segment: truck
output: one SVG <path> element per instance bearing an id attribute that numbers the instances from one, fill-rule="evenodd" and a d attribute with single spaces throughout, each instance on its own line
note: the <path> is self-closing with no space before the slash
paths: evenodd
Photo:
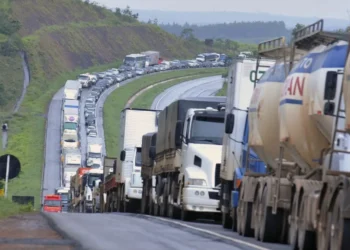
<path id="1" fill-rule="evenodd" d="M 70 211 L 71 199 L 70 195 L 69 188 L 65 187 L 59 187 L 55 189 L 55 195 L 60 195 L 62 203 L 62 212 L 66 212 Z"/>
<path id="2" fill-rule="evenodd" d="M 142 214 L 148 214 L 152 215 L 153 213 L 152 209 L 155 196 L 155 177 L 153 174 L 153 168 L 155 163 L 153 155 L 155 155 L 156 143 L 157 132 L 147 133 L 147 134 L 143 135 L 142 139 L 141 160 L 141 172 L 142 184 L 143 184 L 142 188 L 141 211 Z"/>
<path id="3" fill-rule="evenodd" d="M 90 213 L 95 212 L 94 209 L 96 209 L 96 201 L 97 197 L 92 194 L 96 194 L 95 189 L 98 188 L 98 183 L 95 182 L 97 181 L 101 181 L 103 178 L 103 169 L 91 169 L 89 170 L 83 174 L 81 186 L 83 195 L 82 199 L 80 201 L 80 206 L 83 209 L 79 211 L 85 213 Z"/>
<path id="4" fill-rule="evenodd" d="M 140 53 L 146 56 L 146 67 L 148 66 L 152 66 L 160 64 L 159 63 L 160 53 L 157 51 L 144 51 L 146 52 L 142 52 Z"/>
<path id="5" fill-rule="evenodd" d="M 153 174 L 155 177 L 155 200 L 153 203 L 153 214 L 162 216 L 166 215 L 171 218 L 181 214 L 181 220 L 188 220 L 194 219 L 204 214 L 219 219 L 219 204 L 218 195 L 219 175 L 222 143 L 222 139 L 224 132 L 224 113 L 222 109 L 227 97 L 197 97 L 193 98 L 186 98 L 175 101 L 164 109 L 159 115 L 158 130 L 156 138 L 156 145 L 155 154 L 150 157 L 155 159 L 155 165 L 153 168 Z M 143 193 L 151 197 L 151 194 Z"/>
<path id="6" fill-rule="evenodd" d="M 259 44 L 259 57 L 280 58 L 281 62 L 275 64 L 274 69 L 283 68 L 277 75 L 286 74 L 279 87 L 274 78 L 256 85 L 250 105 L 248 115 L 250 130 L 248 144 L 266 165 L 266 174 L 258 174 L 247 170 L 241 181 L 239 207 L 236 218 L 242 218 L 238 224 L 246 230 L 258 240 L 273 242 L 287 242 L 295 249 L 317 249 L 321 250 L 336 249 L 349 249 L 349 217 L 348 213 L 349 195 L 349 133 L 350 106 L 349 108 L 350 59 L 348 45 L 350 34 L 343 32 L 327 32 L 323 30 L 323 19 L 294 32 L 290 46 L 284 44 L 285 37 Z M 234 127 L 231 119 L 227 119 L 227 126 Z M 250 224 L 247 218 L 251 218 Z"/>
<path id="7" fill-rule="evenodd" d="M 248 108 L 254 89 L 255 83 L 270 67 L 274 65 L 275 61 L 264 58 L 260 60 L 258 69 L 256 67 L 257 63 L 257 59 L 239 59 L 235 60 L 229 69 L 227 91 L 227 96 L 225 114 L 226 118 L 234 119 L 234 130 L 230 133 L 225 133 L 223 137 L 223 144 L 221 160 L 220 175 L 221 184 L 220 189 L 220 208 L 222 215 L 222 224 L 224 228 L 232 228 L 236 230 L 236 224 L 231 221 L 237 219 L 236 213 L 237 203 L 239 195 L 239 185 L 245 172 L 246 161 L 248 149 L 248 137 L 249 133 L 248 118 Z M 265 164 L 259 160 L 254 151 L 250 149 L 249 156 L 252 160 L 250 162 L 250 169 L 262 174 L 265 173 Z M 231 194 L 233 189 L 236 191 L 233 199 L 231 199 Z M 227 132 L 226 127 L 224 132 Z M 227 122 L 225 124 L 231 124 Z"/>
<path id="8" fill-rule="evenodd" d="M 81 85 L 79 81 L 77 80 L 67 80 L 64 87 L 64 100 L 79 100 L 81 95 Z"/>
<path id="9" fill-rule="evenodd" d="M 72 199 L 72 203 L 71 210 L 73 212 L 83 212 L 82 199 L 83 201 L 84 193 L 84 187 L 86 184 L 83 180 L 82 176 L 92 168 L 79 167 L 81 168 L 77 169 L 76 173 L 75 175 L 71 177 L 70 184 L 70 191 Z"/>
<path id="10" fill-rule="evenodd" d="M 139 204 L 141 200 L 142 192 L 141 165 L 141 149 L 142 137 L 145 133 L 157 131 L 157 114 L 160 112 L 156 110 L 127 108 L 122 111 L 120 117 L 120 132 L 119 147 L 120 157 L 117 162 L 116 173 L 111 177 L 106 178 L 105 183 L 105 191 L 107 195 L 107 206 L 110 212 L 111 211 L 136 212 L 140 206 Z"/>
<path id="11" fill-rule="evenodd" d="M 42 205 L 44 213 L 45 212 L 54 212 L 58 213 L 62 212 L 62 202 L 61 197 L 60 195 L 50 194 L 52 195 L 48 195 L 44 196 L 44 202 Z"/>
<path id="12" fill-rule="evenodd" d="M 70 186 L 70 181 L 71 177 L 75 175 L 78 168 L 79 169 L 82 165 L 81 153 L 80 149 L 76 148 L 67 148 L 62 151 L 61 159 L 62 165 L 62 179 L 61 177 L 62 182 L 62 186 L 65 187 L 69 188 Z"/>
<path id="13" fill-rule="evenodd" d="M 79 123 L 79 119 L 80 105 L 78 100 L 65 100 L 63 101 L 62 110 L 63 120 L 64 124 L 67 123 L 73 123 L 77 124 Z"/>
<path id="14" fill-rule="evenodd" d="M 103 139 L 99 137 L 94 138 L 90 137 L 88 137 L 87 144 L 87 154 L 86 158 L 87 160 L 87 164 L 85 164 L 89 167 L 96 168 L 101 168 L 102 170 L 103 156 Z"/>
<path id="15" fill-rule="evenodd" d="M 111 212 L 113 207 L 112 204 L 107 204 L 107 194 L 105 190 L 109 190 L 112 189 L 111 187 L 115 186 L 115 178 L 117 162 L 117 158 L 108 157 L 104 157 L 103 170 L 103 176 L 102 181 L 98 183 L 99 187 L 99 192 L 100 190 L 99 197 L 100 199 L 98 211 L 101 213 L 107 212 Z M 107 206 L 110 205 L 109 207 Z M 95 211 L 97 210 L 96 208 Z"/>
<path id="16" fill-rule="evenodd" d="M 62 151 L 67 148 L 79 148 L 80 144 L 79 139 L 79 135 L 77 130 L 65 129 L 63 132 L 61 140 L 61 151 Z"/>
<path id="17" fill-rule="evenodd" d="M 82 87 L 83 88 L 87 88 L 91 87 L 95 82 L 96 84 L 96 80 L 98 79 L 93 78 L 90 74 L 86 73 L 85 74 L 81 74 L 77 77 Z"/>

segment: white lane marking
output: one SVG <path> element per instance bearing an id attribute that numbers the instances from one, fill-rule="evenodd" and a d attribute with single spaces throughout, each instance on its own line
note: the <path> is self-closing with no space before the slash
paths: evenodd
<path id="1" fill-rule="evenodd" d="M 258 245 L 237 239 L 219 234 L 211 231 L 192 226 L 176 221 L 166 219 L 158 217 L 150 216 L 151 215 L 146 215 L 147 217 L 152 218 L 153 218 L 167 222 L 169 222 L 175 224 L 192 229 L 198 231 L 206 233 L 223 239 L 232 241 L 236 243 L 244 245 L 260 250 L 270 250 L 270 249 L 262 247 Z"/>

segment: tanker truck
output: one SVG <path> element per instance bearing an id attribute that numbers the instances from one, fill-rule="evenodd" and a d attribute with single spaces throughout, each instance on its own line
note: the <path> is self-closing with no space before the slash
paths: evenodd
<path id="1" fill-rule="evenodd" d="M 277 75 L 287 73 L 281 87 L 277 86 L 276 78 L 270 78 L 263 82 L 263 76 L 254 91 L 249 108 L 249 134 L 248 145 L 266 165 L 266 175 L 247 171 L 241 181 L 239 203 L 237 210 L 237 227 L 241 227 L 241 232 L 248 231 L 248 235 L 253 235 L 257 240 L 275 242 L 287 242 L 295 249 L 306 250 L 350 249 L 348 204 L 349 200 L 349 142 L 349 106 L 350 62 L 348 51 L 349 34 L 323 31 L 323 19 L 319 21 L 295 32 L 290 46 L 272 47 L 273 42 L 260 44 L 261 54 L 276 58 L 276 54 L 281 55 L 282 62 L 273 67 Z M 226 116 L 226 127 L 234 128 L 233 119 Z M 282 67 L 282 71 L 278 74 L 278 67 Z M 231 128 L 225 132 L 232 132 Z"/>
<path id="2" fill-rule="evenodd" d="M 228 77 L 229 81 L 227 92 L 226 108 L 225 111 L 226 115 L 231 114 L 227 117 L 233 118 L 235 122 L 226 122 L 226 125 L 235 123 L 234 130 L 230 131 L 232 133 L 225 133 L 223 139 L 223 144 L 220 175 L 221 180 L 220 195 L 220 207 L 222 214 L 222 224 L 224 228 L 236 228 L 236 222 L 232 223 L 232 219 L 236 220 L 236 210 L 239 192 L 237 190 L 240 183 L 245 172 L 245 161 L 247 157 L 248 143 L 248 110 L 249 104 L 254 88 L 255 82 L 276 62 L 273 60 L 261 59 L 257 68 L 257 59 L 238 59 L 233 62 L 230 68 Z M 260 161 L 254 152 L 250 151 L 249 158 L 256 158 L 250 162 L 250 167 L 254 172 L 265 173 L 265 166 L 264 162 Z M 231 200 L 231 192 L 235 184 L 236 186 L 235 196 Z"/>
<path id="3" fill-rule="evenodd" d="M 153 214 L 162 216 L 166 215 L 171 218 L 180 215 L 182 220 L 188 220 L 195 219 L 201 215 L 208 215 L 218 219 L 220 214 L 219 208 L 218 189 L 220 182 L 219 176 L 222 145 L 222 139 L 224 131 L 224 113 L 221 109 L 221 104 L 226 102 L 226 97 L 198 97 L 194 98 L 185 98 L 174 102 L 161 111 L 159 115 L 159 123 L 156 141 L 156 147 L 155 154 L 150 157 L 154 158 L 156 163 L 152 170 L 155 177 L 155 200 L 153 204 Z M 216 110 L 219 106 L 220 111 Z"/>

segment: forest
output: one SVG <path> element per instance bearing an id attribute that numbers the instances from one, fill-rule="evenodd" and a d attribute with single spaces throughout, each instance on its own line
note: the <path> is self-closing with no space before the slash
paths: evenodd
<path id="1" fill-rule="evenodd" d="M 177 23 L 169 24 L 158 24 L 161 28 L 168 32 L 176 35 L 180 37 L 184 29 L 189 29 L 193 31 L 193 35 L 198 39 L 202 40 L 209 39 L 225 39 L 234 40 L 239 42 L 250 43 L 258 43 L 262 41 L 277 37 L 284 36 L 290 38 L 291 30 L 287 29 L 283 21 L 275 21 L 271 22 L 242 22 L 226 23 L 206 25 L 192 25 L 187 23 L 183 25 L 175 24 Z"/>

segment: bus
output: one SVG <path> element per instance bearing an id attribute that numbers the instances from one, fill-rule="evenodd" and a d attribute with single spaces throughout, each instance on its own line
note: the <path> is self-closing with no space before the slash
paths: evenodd
<path id="1" fill-rule="evenodd" d="M 203 54 L 199 54 L 196 58 L 197 61 L 201 62 L 205 62 L 210 61 L 215 62 L 219 60 L 220 56 L 220 54 L 216 53 L 205 53 Z"/>
<path id="2" fill-rule="evenodd" d="M 126 55 L 123 61 L 124 65 L 131 66 L 138 68 L 143 68 L 145 67 L 146 59 L 146 55 L 140 54 L 128 54 L 130 55 Z"/>

